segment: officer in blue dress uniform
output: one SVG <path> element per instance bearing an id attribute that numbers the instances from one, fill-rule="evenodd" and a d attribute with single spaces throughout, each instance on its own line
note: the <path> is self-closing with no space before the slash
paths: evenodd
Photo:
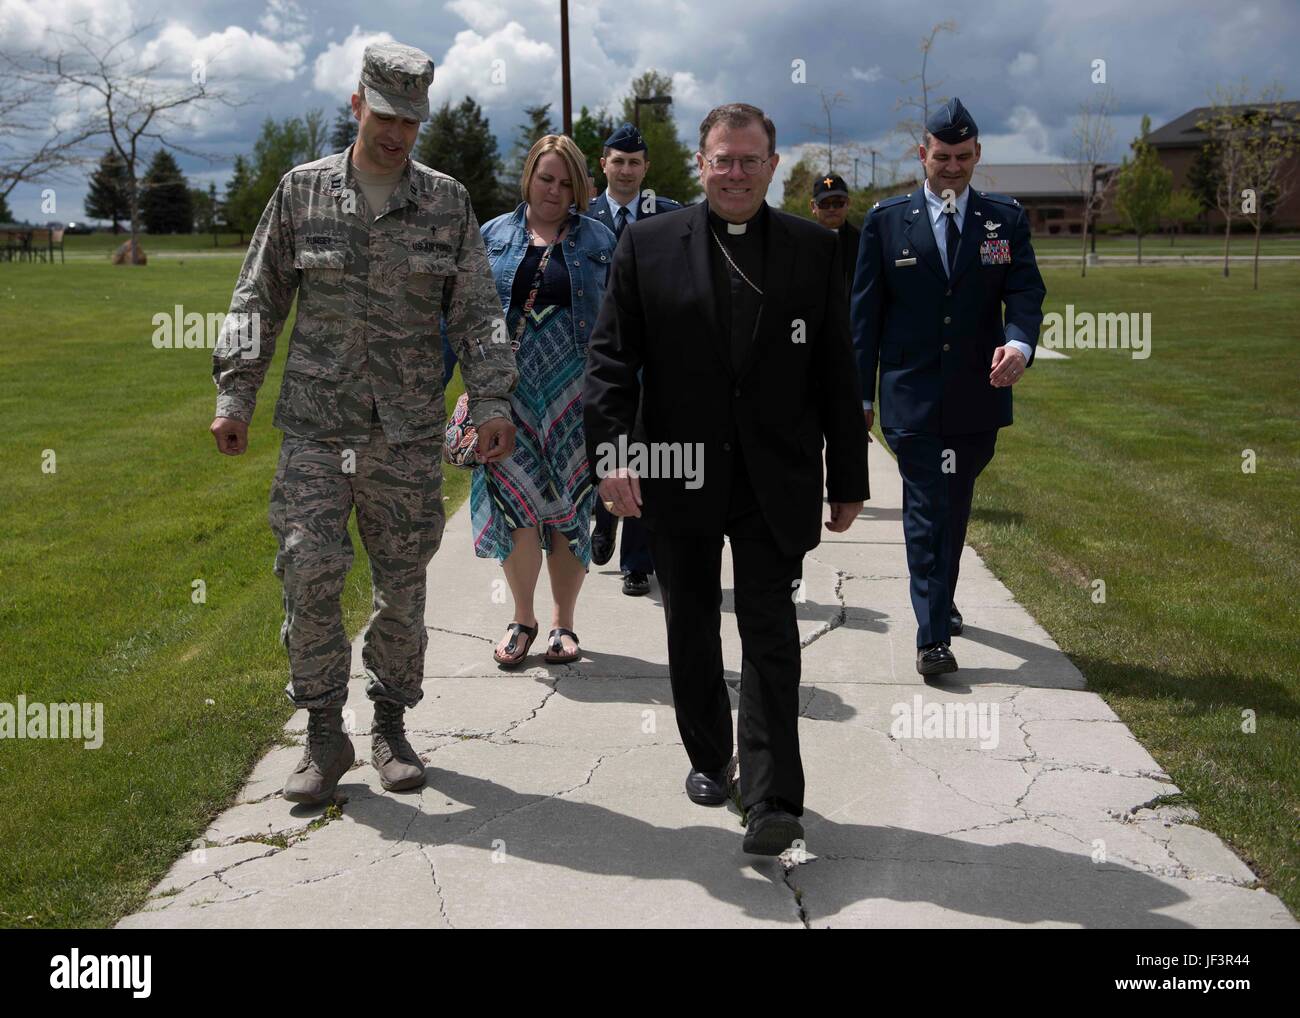
<path id="1" fill-rule="evenodd" d="M 878 376 L 882 433 L 897 459 L 903 483 L 903 512 L 912 605 L 917 619 L 917 671 L 926 676 L 957 670 L 949 639 L 962 631 L 954 595 L 976 478 L 993 456 L 998 429 L 1012 424 L 1012 389 L 1033 361 L 1046 290 L 1032 251 L 1028 218 L 1016 199 L 998 193 L 973 191 L 969 182 L 980 155 L 977 125 L 956 97 L 928 118 L 924 143 L 918 149 L 926 180 L 913 194 L 882 200 L 869 212 L 862 231 L 851 303 L 851 324 L 859 365 L 868 427 L 872 422 Z"/>
<path id="2" fill-rule="evenodd" d="M 642 192 L 641 187 L 649 166 L 647 145 L 638 129 L 630 123 L 623 123 L 606 139 L 600 165 L 608 180 L 608 188 L 592 200 L 588 214 L 610 228 L 619 238 L 628 223 L 683 207 L 673 200 Z M 620 550 L 620 569 L 624 576 L 623 593 L 638 597 L 650 591 L 649 577 L 654 571 L 649 539 L 640 518 L 628 517 L 623 519 L 623 535 Z M 612 557 L 618 521 L 598 500 L 595 512 L 595 526 L 592 538 L 592 560 L 602 566 Z"/>

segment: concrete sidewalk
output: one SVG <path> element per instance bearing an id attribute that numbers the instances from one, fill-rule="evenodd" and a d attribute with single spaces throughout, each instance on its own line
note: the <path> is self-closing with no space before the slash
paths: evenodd
<path id="1" fill-rule="evenodd" d="M 1286 908 L 1217 837 L 1196 826 L 1193 811 L 1154 803 L 1178 790 L 1038 625 L 967 547 L 959 596 L 967 631 L 952 644 L 962 669 L 929 686 L 914 671 L 914 634 L 900 521 L 901 486 L 893 461 L 878 443 L 871 448 L 873 500 L 847 534 L 831 536 L 805 560 L 806 601 L 799 608 L 804 643 L 801 736 L 807 781 L 806 854 L 799 860 L 745 856 L 737 812 L 690 804 L 681 786 L 688 768 L 672 712 L 659 597 L 626 598 L 614 567 L 592 568 L 575 624 L 586 654 L 575 666 L 546 666 L 540 658 L 548 617 L 525 671 L 498 672 L 490 653 L 509 619 L 502 571 L 472 554 L 467 506 L 454 516 L 430 572 L 426 696 L 408 716 L 412 742 L 429 763 L 427 786 L 419 792 L 384 793 L 368 760 L 371 709 L 359 677 L 351 682 L 358 764 L 340 783 L 341 812 L 292 806 L 277 794 L 302 749 L 276 749 L 259 762 L 237 803 L 213 822 L 204 847 L 181 858 L 126 927 L 842 926 L 1296 927 Z M 738 682 L 739 649 L 729 591 L 724 596 L 724 653 L 731 684 Z M 984 721 L 982 734 L 943 726 L 944 705 L 961 705 Z M 298 713 L 287 727 L 301 742 L 306 714 Z"/>

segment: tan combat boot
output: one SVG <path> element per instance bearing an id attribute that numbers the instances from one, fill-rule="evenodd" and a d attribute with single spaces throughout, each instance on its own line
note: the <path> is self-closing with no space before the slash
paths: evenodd
<path id="1" fill-rule="evenodd" d="M 308 731 L 304 754 L 296 768 L 285 784 L 283 795 L 286 800 L 311 805 L 319 805 L 331 800 L 338 782 L 355 761 L 353 745 L 343 729 L 342 706 L 309 710 Z"/>
<path id="2" fill-rule="evenodd" d="M 425 770 L 422 762 L 405 737 L 404 720 L 404 707 L 390 702 L 376 700 L 374 704 L 374 719 L 372 725 L 372 764 L 379 773 L 381 783 L 384 788 L 391 791 L 410 789 L 423 785 L 425 778 Z"/>

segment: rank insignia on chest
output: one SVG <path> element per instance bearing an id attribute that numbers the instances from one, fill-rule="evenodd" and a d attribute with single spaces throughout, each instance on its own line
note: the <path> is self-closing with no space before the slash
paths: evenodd
<path id="1" fill-rule="evenodd" d="M 1006 264 L 1011 263 L 1010 240 L 1000 239 L 989 239 L 981 243 L 980 250 L 981 263 L 985 265 Z"/>

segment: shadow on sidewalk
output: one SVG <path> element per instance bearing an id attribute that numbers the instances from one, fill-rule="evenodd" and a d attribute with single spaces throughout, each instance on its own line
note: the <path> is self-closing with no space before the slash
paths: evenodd
<path id="1" fill-rule="evenodd" d="M 1093 863 L 1084 844 L 1077 853 L 1026 844 L 979 845 L 949 837 L 890 827 L 841 823 L 808 811 L 803 818 L 810 860 L 787 875 L 777 860 L 743 854 L 739 819 L 733 831 L 715 826 L 662 827 L 595 804 L 548 796 L 520 794 L 495 782 L 430 766 L 424 803 L 453 801 L 462 807 L 445 815 L 421 813 L 412 820 L 410 802 L 388 796 L 367 797 L 365 810 L 348 810 L 358 822 L 371 824 L 386 840 L 416 842 L 427 848 L 457 846 L 481 850 L 485 867 L 501 844 L 512 857 L 584 873 L 649 880 L 694 881 L 716 899 L 741 908 L 749 918 L 798 921 L 791 887 L 801 890 L 801 905 L 813 922 L 871 900 L 927 903 L 960 915 L 1018 923 L 1051 922 L 1093 927 L 1184 928 L 1189 924 L 1157 913 L 1187 899 L 1184 893 L 1143 872 L 1113 863 Z"/>

